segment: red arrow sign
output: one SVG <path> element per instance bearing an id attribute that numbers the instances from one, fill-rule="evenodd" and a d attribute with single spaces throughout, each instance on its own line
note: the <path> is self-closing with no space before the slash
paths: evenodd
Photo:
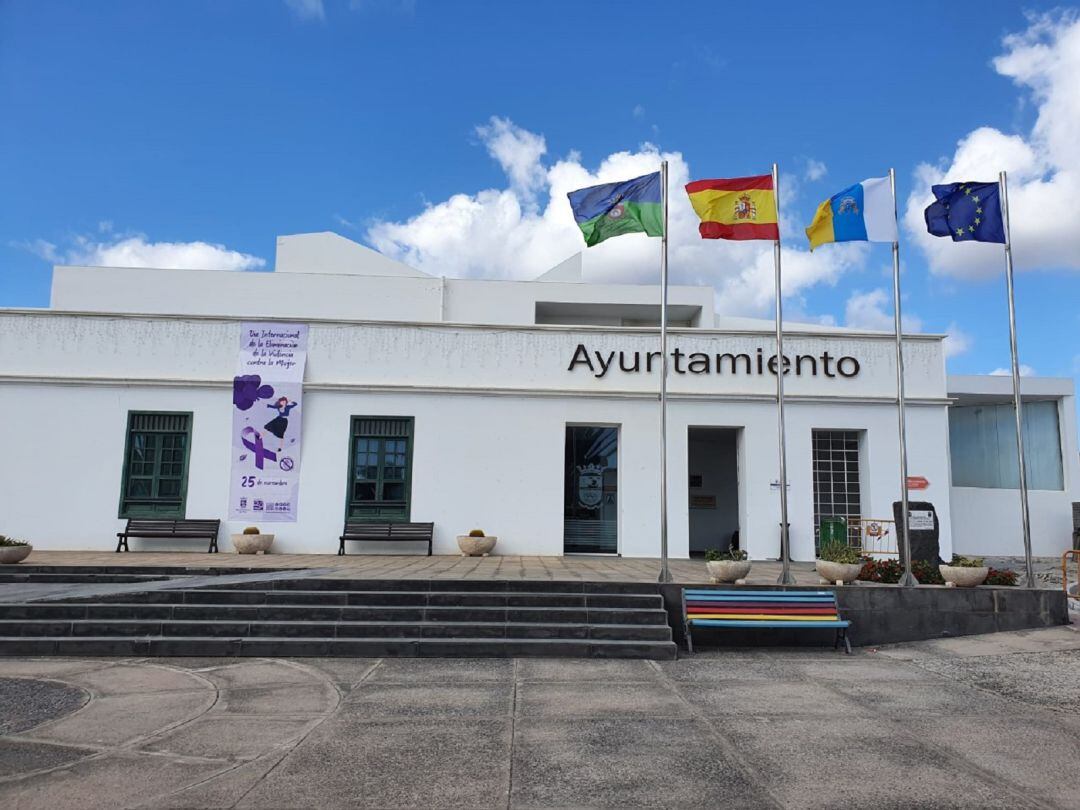
<path id="1" fill-rule="evenodd" d="M 908 490 L 924 490 L 928 488 L 929 484 L 928 479 L 922 476 L 908 476 L 906 480 Z"/>

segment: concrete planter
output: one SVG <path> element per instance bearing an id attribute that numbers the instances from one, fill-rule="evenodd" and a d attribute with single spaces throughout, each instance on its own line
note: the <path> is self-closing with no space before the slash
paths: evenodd
<path id="1" fill-rule="evenodd" d="M 821 578 L 829 583 L 841 582 L 846 584 L 856 581 L 863 567 L 863 563 L 847 564 L 816 559 L 816 569 Z"/>
<path id="2" fill-rule="evenodd" d="M 26 558 L 32 552 L 32 545 L 9 546 L 0 546 L 0 564 L 15 564 L 20 562 Z"/>
<path id="3" fill-rule="evenodd" d="M 946 584 L 951 584 L 956 587 L 975 587 L 981 585 L 987 578 L 989 571 L 989 567 L 959 567 L 948 565 L 939 565 L 939 570 Z"/>
<path id="4" fill-rule="evenodd" d="M 231 534 L 232 542 L 237 553 L 242 554 L 248 554 L 267 553 L 273 542 L 274 538 L 273 534 L 240 534 Z"/>
<path id="5" fill-rule="evenodd" d="M 710 579 L 714 583 L 731 583 L 745 579 L 751 569 L 751 561 L 720 560 L 718 561 L 706 561 L 706 565 Z"/>
<path id="6" fill-rule="evenodd" d="M 465 535 L 458 535 L 457 540 L 462 556 L 488 556 L 496 544 L 497 540 L 497 536 L 490 536 L 476 537 Z"/>

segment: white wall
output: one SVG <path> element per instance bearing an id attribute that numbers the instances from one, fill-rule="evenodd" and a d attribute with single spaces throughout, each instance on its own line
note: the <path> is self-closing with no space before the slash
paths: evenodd
<path id="1" fill-rule="evenodd" d="M 344 517 L 350 416 L 365 414 L 415 416 L 412 519 L 436 521 L 436 553 L 455 553 L 455 535 L 477 525 L 500 536 L 501 554 L 562 554 L 563 444 L 566 423 L 619 424 L 620 552 L 626 556 L 657 556 L 659 516 L 655 402 L 637 400 L 336 392 L 305 393 L 304 440 L 298 523 L 274 525 L 279 552 L 331 553 Z M 0 532 L 29 539 L 41 548 L 108 549 L 123 522 L 117 518 L 127 411 L 131 410 L 181 410 L 194 412 L 186 516 L 225 519 L 231 423 L 230 389 L 119 386 L 9 385 L 4 386 L 6 455 L 20 462 L 0 466 Z M 688 425 L 742 426 L 746 465 L 743 494 L 747 504 L 741 539 L 753 558 L 776 556 L 779 496 L 768 484 L 777 477 L 774 410 L 766 403 L 675 401 L 671 404 L 669 460 L 670 545 L 672 557 L 688 556 L 689 523 L 686 437 Z M 862 477 L 872 515 L 889 515 L 896 488 L 893 412 L 884 405 L 833 407 L 794 404 L 788 410 L 792 554 L 797 559 L 813 558 L 813 521 L 810 433 L 816 426 L 867 429 L 872 462 Z M 940 448 L 945 424 L 935 408 L 912 409 L 912 430 L 927 439 L 912 448 L 912 467 L 932 480 L 945 480 Z M 927 493 L 941 515 L 943 554 L 950 552 L 947 488 Z"/>
<path id="2" fill-rule="evenodd" d="M 620 551 L 629 557 L 658 554 L 657 374 L 609 374 L 601 378 L 566 366 L 579 341 L 598 351 L 654 350 L 656 337 L 652 330 L 549 327 L 462 327 L 338 322 L 312 324 L 305 387 L 304 447 L 298 523 L 275 525 L 278 551 L 333 552 L 343 522 L 350 415 L 415 416 L 412 518 L 436 521 L 436 551 L 454 553 L 454 534 L 477 525 L 499 536 L 502 553 L 559 554 L 562 548 L 564 433 L 566 423 L 620 424 Z M 25 537 L 45 548 L 111 548 L 116 531 L 126 414 L 133 409 L 193 411 L 193 438 L 187 507 L 188 517 L 225 517 L 230 440 L 231 392 L 241 321 L 0 311 L 0 394 L 4 402 L 2 446 L 10 463 L 0 466 L 0 532 Z M 896 406 L 890 401 L 892 344 L 888 336 L 792 335 L 789 352 L 854 354 L 863 364 L 858 378 L 790 377 L 787 415 L 792 551 L 797 560 L 813 555 L 811 430 L 826 427 L 867 431 L 867 469 L 863 471 L 864 499 L 872 516 L 888 516 L 897 493 Z M 741 541 L 753 558 L 776 556 L 780 499 L 769 483 L 778 477 L 773 376 L 671 374 L 669 425 L 669 526 L 673 558 L 688 554 L 688 426 L 741 427 Z M 946 405 L 939 339 L 909 340 L 911 473 L 927 476 L 941 518 L 943 554 L 950 553 Z M 670 342 L 686 351 L 748 351 L 769 345 L 769 335 L 687 330 L 673 332 Z"/>

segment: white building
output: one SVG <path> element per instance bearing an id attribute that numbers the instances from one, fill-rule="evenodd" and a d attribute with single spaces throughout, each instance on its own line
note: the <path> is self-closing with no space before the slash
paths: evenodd
<path id="1" fill-rule="evenodd" d="M 333 553 L 346 516 L 435 522 L 435 553 L 456 553 L 455 535 L 477 527 L 499 536 L 499 553 L 549 555 L 586 551 L 652 557 L 659 554 L 657 287 L 582 283 L 579 256 L 528 282 L 431 278 L 332 233 L 279 237 L 274 273 L 57 266 L 49 310 L 0 310 L 0 360 L 6 464 L 0 466 L 0 532 L 47 548 L 109 549 L 125 517 L 152 505 L 154 514 L 227 519 L 232 390 L 242 321 L 279 321 L 309 324 L 298 520 L 274 525 L 276 552 Z M 729 544 L 734 531 L 754 559 L 778 554 L 779 507 L 772 321 L 716 317 L 711 287 L 675 287 L 670 290 L 669 534 L 672 557 Z M 899 488 L 893 340 L 891 334 L 788 323 L 785 329 L 789 502 L 793 558 L 811 559 L 821 517 L 890 519 Z M 946 377 L 941 335 L 917 334 L 905 338 L 910 473 L 929 482 L 913 499 L 932 501 L 940 520 L 941 553 L 1022 554 L 1009 378 Z M 1071 380 L 1025 378 L 1034 553 L 1052 556 L 1071 545 L 1071 503 L 1080 500 L 1075 406 Z M 152 490 L 131 499 L 130 445 L 155 415 L 165 414 L 169 445 L 151 463 Z M 360 442 L 379 457 L 371 468 L 355 464 Z"/>

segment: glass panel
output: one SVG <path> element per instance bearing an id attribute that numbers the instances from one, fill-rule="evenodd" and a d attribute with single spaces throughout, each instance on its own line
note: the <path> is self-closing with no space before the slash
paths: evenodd
<path id="1" fill-rule="evenodd" d="M 953 486 L 968 487 L 1018 489 L 1019 483 L 1016 444 L 1015 415 L 1012 404 L 987 404 L 953 407 L 949 408 L 950 448 Z M 1023 403 L 1023 431 L 1026 468 L 1029 488 L 1061 491 L 1063 486 L 1057 401 L 1041 401 Z"/>
<path id="2" fill-rule="evenodd" d="M 405 501 L 405 487 L 404 483 L 384 483 L 383 488 L 383 500 L 390 501 Z"/>
<path id="3" fill-rule="evenodd" d="M 617 526 L 618 522 L 617 463 L 618 429 L 613 427 L 567 426 L 565 444 L 564 549 L 567 553 L 618 553 Z"/>
<path id="4" fill-rule="evenodd" d="M 130 478 L 128 484 L 128 496 L 141 498 L 146 497 L 150 497 L 151 493 L 151 480 L 140 478 Z"/>
<path id="5" fill-rule="evenodd" d="M 354 500 L 369 501 L 374 501 L 376 498 L 375 494 L 377 485 L 373 482 L 356 482 L 353 488 L 353 496 Z"/>
<path id="6" fill-rule="evenodd" d="M 175 479 L 161 479 L 159 482 L 159 491 L 158 495 L 163 498 L 175 498 L 180 496 L 180 481 Z"/>

